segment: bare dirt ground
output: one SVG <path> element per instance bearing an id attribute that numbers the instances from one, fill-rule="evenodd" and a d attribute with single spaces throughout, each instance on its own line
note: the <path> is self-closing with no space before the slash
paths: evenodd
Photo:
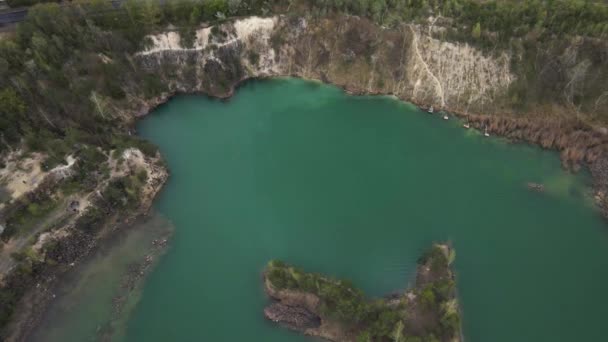
<path id="1" fill-rule="evenodd" d="M 18 198 L 24 194 L 35 189 L 40 184 L 47 174 L 41 168 L 41 164 L 44 159 L 44 155 L 37 153 L 33 153 L 23 159 L 23 152 L 17 151 L 10 154 L 7 158 L 6 167 L 0 170 L 0 183 L 6 192 L 10 196 L 9 200 Z"/>

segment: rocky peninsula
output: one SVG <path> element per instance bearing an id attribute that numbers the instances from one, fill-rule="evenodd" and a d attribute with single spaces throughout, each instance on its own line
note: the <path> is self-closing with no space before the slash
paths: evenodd
<path id="1" fill-rule="evenodd" d="M 447 341 L 454 342 L 461 341 L 460 319 L 455 280 L 451 265 L 455 257 L 455 251 L 447 244 L 435 244 L 419 258 L 415 282 L 414 286 L 403 293 L 372 300 L 365 297 L 363 293 L 347 281 L 339 280 L 313 273 L 308 273 L 279 261 L 270 261 L 264 272 L 264 287 L 273 302 L 263 311 L 266 318 L 290 329 L 307 335 L 320 337 L 332 341 Z"/>

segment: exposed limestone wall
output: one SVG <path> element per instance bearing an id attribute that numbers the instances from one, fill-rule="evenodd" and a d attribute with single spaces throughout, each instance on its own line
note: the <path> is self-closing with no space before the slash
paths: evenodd
<path id="1" fill-rule="evenodd" d="M 274 50 L 269 47 L 270 37 L 279 18 L 264 18 L 252 17 L 222 25 L 216 29 L 208 27 L 197 30 L 196 37 L 192 47 L 184 47 L 178 32 L 170 32 L 149 36 L 149 47 L 134 56 L 146 67 L 152 70 L 156 70 L 165 77 L 172 91 L 207 91 L 218 96 L 227 95 L 235 84 L 245 78 L 276 75 L 282 74 L 275 60 Z"/>
<path id="2" fill-rule="evenodd" d="M 413 102 L 431 104 L 440 107 L 480 107 L 505 94 L 514 77 L 509 71 L 510 57 L 504 54 L 499 57 L 487 56 L 469 45 L 441 42 L 432 38 L 417 27 L 406 25 L 393 30 L 385 30 L 364 19 L 349 17 L 311 22 L 307 20 L 281 17 L 264 18 L 252 17 L 224 24 L 214 29 L 209 27 L 198 29 L 193 47 L 183 47 L 178 32 L 167 32 L 149 37 L 149 47 L 135 55 L 144 65 L 163 74 L 174 91 L 205 91 L 215 95 L 230 95 L 233 86 L 245 78 L 290 75 L 324 80 L 344 87 L 354 92 L 390 93 Z M 175 79 L 165 69 L 172 69 Z"/>
<path id="3" fill-rule="evenodd" d="M 510 73 L 510 56 L 503 52 L 499 57 L 486 56 L 478 50 L 467 44 L 457 44 L 439 41 L 421 33 L 421 29 L 411 27 L 413 38 L 410 58 L 411 62 L 408 66 L 408 78 L 412 87 L 410 97 L 415 101 L 432 101 L 441 107 L 459 106 L 463 104 L 491 104 L 496 97 L 502 96 L 515 77 Z"/>

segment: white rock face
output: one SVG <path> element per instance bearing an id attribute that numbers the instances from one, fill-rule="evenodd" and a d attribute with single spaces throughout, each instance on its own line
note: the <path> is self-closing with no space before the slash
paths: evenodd
<path id="1" fill-rule="evenodd" d="M 308 23 L 303 19 L 296 21 L 280 17 L 261 18 L 250 17 L 219 25 L 218 29 L 202 28 L 196 31 L 196 38 L 191 48 L 182 47 L 178 32 L 168 32 L 147 37 L 152 43 L 147 49 L 137 54 L 150 69 L 159 68 L 166 64 L 177 66 L 178 80 L 173 82 L 172 89 L 187 92 L 208 89 L 214 84 L 227 80 L 234 83 L 248 77 L 295 75 L 307 78 L 325 79 L 330 82 L 346 80 L 347 85 L 374 93 L 376 69 L 383 69 L 385 75 L 404 75 L 392 81 L 391 92 L 401 98 L 434 105 L 439 108 L 453 109 L 489 103 L 504 95 L 508 86 L 516 79 L 510 71 L 511 58 L 507 53 L 497 56 L 485 55 L 479 50 L 467 44 L 444 42 L 433 38 L 421 28 L 414 25 L 404 26 L 400 33 L 405 41 L 401 64 L 375 66 L 377 56 L 371 56 L 372 66 L 369 77 L 347 77 L 352 71 L 345 69 L 344 55 L 354 54 L 347 45 L 367 42 L 365 37 L 361 39 L 331 34 L 324 30 L 323 22 L 315 24 Z M 335 26 L 345 25 L 348 32 L 348 25 L 354 26 L 358 25 L 349 19 Z M 275 32 L 281 43 L 276 47 L 271 41 Z M 376 44 L 382 39 L 382 31 L 376 31 Z M 364 60 L 361 51 L 359 56 L 351 56 L 352 59 Z M 394 71 L 400 68 L 404 69 L 400 74 Z M 385 44 L 393 44 L 388 38 Z"/>
<path id="2" fill-rule="evenodd" d="M 195 83 L 177 82 L 175 88 L 181 91 L 196 91 L 204 88 L 204 83 L 212 82 L 213 76 L 208 76 L 205 67 L 208 63 L 212 63 L 216 69 L 230 70 L 235 68 L 226 59 L 227 54 L 237 59 L 244 68 L 244 72 L 246 77 L 268 76 L 280 74 L 278 64 L 275 60 L 275 51 L 270 46 L 270 38 L 278 21 L 278 17 L 263 18 L 257 17 L 251 17 L 218 26 L 221 34 L 212 34 L 212 27 L 202 28 L 196 31 L 195 40 L 192 47 L 186 48 L 182 46 L 179 32 L 168 32 L 146 37 L 153 43 L 147 49 L 135 55 L 146 59 L 149 66 L 154 67 L 168 63 L 191 66 L 194 70 L 189 76 L 194 76 Z"/>
<path id="3" fill-rule="evenodd" d="M 67 155 L 66 160 L 67 164 L 63 164 L 56 167 L 49 171 L 49 173 L 55 175 L 58 179 L 62 179 L 70 177 L 73 173 L 73 171 L 72 167 L 76 161 L 76 159 L 71 155 Z"/>
<path id="4" fill-rule="evenodd" d="M 268 18 L 251 17 L 246 19 L 238 20 L 234 23 L 235 30 L 238 38 L 245 39 L 249 37 L 254 34 L 261 34 L 263 35 L 271 33 L 275 26 L 277 19 L 276 17 Z"/>
<path id="5" fill-rule="evenodd" d="M 516 77 L 510 72 L 510 57 L 504 53 L 498 57 L 486 56 L 479 50 L 467 44 L 443 42 L 425 35 L 420 35 L 417 29 L 411 29 L 414 36 L 407 70 L 412 89 L 411 98 L 415 100 L 427 97 L 433 93 L 435 104 L 445 108 L 458 103 L 488 103 L 493 101 L 497 93 L 504 91 Z"/>
<path id="6" fill-rule="evenodd" d="M 147 36 L 152 42 L 152 46 L 148 49 L 138 54 L 142 54 L 140 55 L 152 54 L 164 51 L 171 50 L 182 50 L 181 43 L 181 38 L 178 32 L 168 32 L 155 35 Z"/>
<path id="7" fill-rule="evenodd" d="M 184 48 L 181 44 L 181 38 L 178 32 L 167 32 L 159 34 L 146 36 L 152 43 L 150 47 L 143 51 L 138 53 L 138 55 L 146 55 L 155 54 L 168 51 L 201 51 L 210 45 L 209 39 L 211 32 L 211 27 L 198 29 L 195 34 L 196 38 L 192 48 Z M 214 45 L 218 46 L 225 46 L 239 42 L 246 42 L 252 36 L 261 36 L 268 39 L 275 26 L 277 19 L 276 17 L 269 18 L 252 17 L 241 19 L 234 22 L 234 27 L 237 34 L 230 37 L 225 41 Z"/>

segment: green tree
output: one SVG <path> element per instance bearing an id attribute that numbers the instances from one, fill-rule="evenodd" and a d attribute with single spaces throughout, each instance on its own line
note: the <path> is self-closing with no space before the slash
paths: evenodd
<path id="1" fill-rule="evenodd" d="M 0 91 L 0 114 L 2 114 L 2 117 L 11 117 L 13 118 L 17 115 L 22 115 L 26 109 L 26 105 L 15 91 L 14 89 L 10 88 L 5 88 Z"/>
<path id="2" fill-rule="evenodd" d="M 363 332 L 359 334 L 357 338 L 357 342 L 369 342 L 373 341 L 371 334 L 367 331 L 363 331 Z"/>
<path id="3" fill-rule="evenodd" d="M 472 30 L 472 37 L 475 39 L 479 39 L 481 35 L 481 26 L 480 22 L 477 22 L 474 26 Z"/>
<path id="4" fill-rule="evenodd" d="M 239 10 L 240 9 L 242 0 L 228 0 L 228 10 L 229 14 L 233 15 L 237 13 Z"/>
<path id="5" fill-rule="evenodd" d="M 391 336 L 394 342 L 406 342 L 405 337 L 403 333 L 404 326 L 403 321 L 399 320 L 395 326 Z"/>
<path id="6" fill-rule="evenodd" d="M 370 6 L 370 12 L 371 16 L 374 20 L 378 22 L 382 22 L 383 21 L 384 13 L 386 9 L 386 4 L 384 0 L 373 0 Z"/>
<path id="7" fill-rule="evenodd" d="M 427 308 L 433 308 L 435 305 L 436 301 L 436 297 L 432 287 L 432 285 L 427 285 L 429 286 L 425 287 L 420 296 L 422 304 Z"/>
<path id="8" fill-rule="evenodd" d="M 213 20 L 218 18 L 218 16 L 221 16 L 227 13 L 229 8 L 226 0 L 208 0 L 203 3 L 204 15 L 206 20 Z"/>
<path id="9" fill-rule="evenodd" d="M 199 24 L 201 20 L 203 15 L 202 10 L 200 6 L 194 6 L 196 7 L 192 8 L 189 19 L 190 25 L 197 25 Z"/>
<path id="10" fill-rule="evenodd" d="M 142 6 L 141 11 L 142 24 L 149 26 L 157 26 L 162 22 L 163 18 L 163 14 L 160 7 L 158 0 L 146 0 Z"/>

